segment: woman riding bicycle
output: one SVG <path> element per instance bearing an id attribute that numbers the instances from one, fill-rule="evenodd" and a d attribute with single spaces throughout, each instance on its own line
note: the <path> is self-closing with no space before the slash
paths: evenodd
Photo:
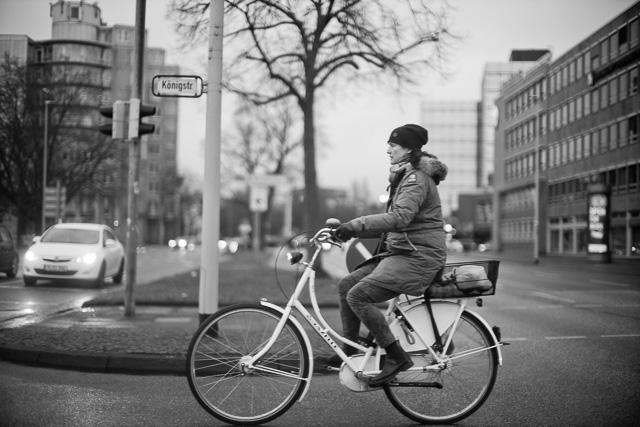
<path id="1" fill-rule="evenodd" d="M 357 342 L 361 323 L 366 326 L 387 354 L 381 373 L 370 380 L 369 386 L 379 386 L 394 378 L 397 373 L 411 367 L 413 362 L 397 342 L 377 304 L 401 294 L 421 296 L 444 265 L 446 260 L 446 247 L 440 201 L 437 186 L 447 175 L 448 168 L 434 156 L 421 150 L 428 141 L 428 131 L 422 127 L 414 124 L 408 124 L 393 130 L 389 138 L 387 151 L 391 165 L 389 196 L 385 213 L 363 216 L 342 224 L 334 234 L 344 242 L 353 237 L 370 238 L 381 237 L 381 244 L 374 257 L 361 265 L 340 281 L 338 287 L 343 333 L 346 338 Z M 318 356 L 315 360 L 328 366 L 340 367 L 342 360 L 337 354 L 331 357 Z M 344 352 L 350 357 L 358 351 L 347 345 Z"/>

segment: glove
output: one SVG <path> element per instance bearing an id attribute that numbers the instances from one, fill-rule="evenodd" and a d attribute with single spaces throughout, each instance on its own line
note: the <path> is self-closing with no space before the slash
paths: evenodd
<path id="1" fill-rule="evenodd" d="M 345 223 L 341 225 L 335 230 L 335 233 L 336 237 L 337 237 L 344 242 L 348 241 L 350 239 L 356 235 L 354 230 L 351 224 L 349 223 Z"/>

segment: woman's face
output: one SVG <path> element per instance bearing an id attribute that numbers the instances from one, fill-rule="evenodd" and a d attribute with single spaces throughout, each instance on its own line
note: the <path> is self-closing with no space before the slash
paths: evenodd
<path id="1" fill-rule="evenodd" d="M 410 151 L 410 149 L 394 143 L 390 142 L 388 144 L 387 155 L 388 153 L 390 157 L 390 164 L 393 165 L 398 164 Z"/>

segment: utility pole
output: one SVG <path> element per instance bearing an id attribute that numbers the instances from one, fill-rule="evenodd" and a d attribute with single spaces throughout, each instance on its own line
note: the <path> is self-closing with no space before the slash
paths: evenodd
<path id="1" fill-rule="evenodd" d="M 140 136 L 129 139 L 129 162 L 128 185 L 127 210 L 126 279 L 124 300 L 125 310 L 125 316 L 131 317 L 135 315 L 135 309 L 134 288 L 136 281 L 137 268 L 138 224 L 138 204 L 140 191 L 139 184 Z M 132 98 L 142 99 L 143 75 L 145 36 L 145 26 L 146 0 L 136 0 L 133 73 Z"/>
<path id="2" fill-rule="evenodd" d="M 205 168 L 203 199 L 202 249 L 201 258 L 199 294 L 199 318 L 201 323 L 218 309 L 219 259 L 219 251 L 218 246 L 220 222 L 220 170 L 222 77 L 223 27 L 224 0 L 211 0 L 210 5 L 208 67 L 208 84 L 206 117 L 205 148 L 204 158 Z"/>

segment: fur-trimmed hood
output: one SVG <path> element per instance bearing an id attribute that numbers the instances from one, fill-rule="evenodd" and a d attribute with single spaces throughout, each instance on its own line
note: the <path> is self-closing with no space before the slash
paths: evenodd
<path id="1" fill-rule="evenodd" d="M 438 160 L 436 156 L 425 152 L 423 152 L 423 156 L 420 161 L 419 169 L 427 174 L 433 178 L 436 184 L 439 184 L 439 182 L 445 180 L 448 173 L 448 167 L 442 162 Z"/>
<path id="2" fill-rule="evenodd" d="M 433 178 L 436 184 L 437 185 L 446 178 L 448 171 L 448 167 L 442 162 L 438 160 L 436 156 L 426 152 L 422 152 L 423 155 L 417 169 L 422 171 Z M 392 166 L 390 172 L 389 182 L 392 184 L 399 178 L 403 177 L 405 172 L 413 168 L 411 163 L 406 162 L 401 164 Z"/>

